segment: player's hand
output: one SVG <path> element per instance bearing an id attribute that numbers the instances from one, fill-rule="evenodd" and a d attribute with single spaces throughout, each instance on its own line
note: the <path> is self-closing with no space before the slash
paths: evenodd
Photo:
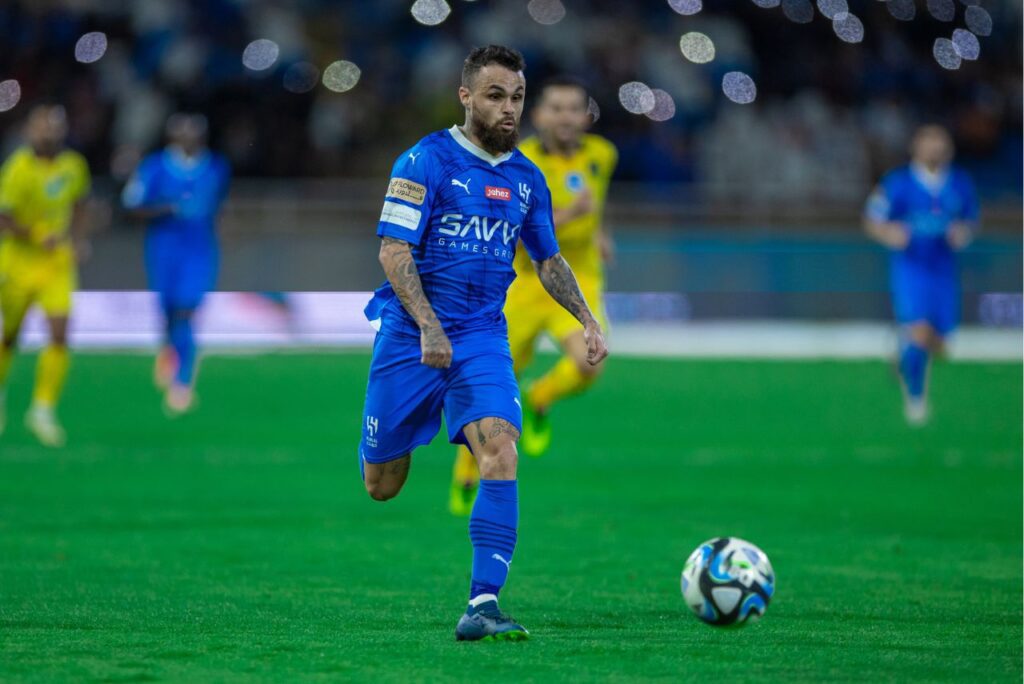
<path id="1" fill-rule="evenodd" d="M 576 196 L 573 202 L 570 206 L 571 217 L 574 219 L 588 214 L 592 212 L 594 207 L 594 203 L 592 194 L 588 187 L 583 187 Z"/>
<path id="2" fill-rule="evenodd" d="M 451 343 L 441 326 L 439 324 L 421 329 L 421 363 L 433 368 L 444 369 L 450 367 L 453 353 Z"/>
<path id="3" fill-rule="evenodd" d="M 973 239 L 974 235 L 971 226 L 962 222 L 953 222 L 947 231 L 946 235 L 946 239 L 951 248 L 957 251 L 961 250 L 967 247 Z"/>
<path id="4" fill-rule="evenodd" d="M 55 234 L 47 236 L 42 242 L 41 245 L 43 249 L 50 252 L 54 251 L 62 244 L 66 241 L 67 237 L 66 235 Z"/>
<path id="5" fill-rule="evenodd" d="M 600 325 L 593 321 L 584 327 L 584 339 L 588 347 L 587 360 L 590 365 L 597 365 L 607 357 L 609 353 Z"/>
<path id="6" fill-rule="evenodd" d="M 891 249 L 901 251 L 906 249 L 910 242 L 910 232 L 908 228 L 902 224 L 894 223 L 890 223 L 885 228 L 881 234 L 882 242 Z"/>

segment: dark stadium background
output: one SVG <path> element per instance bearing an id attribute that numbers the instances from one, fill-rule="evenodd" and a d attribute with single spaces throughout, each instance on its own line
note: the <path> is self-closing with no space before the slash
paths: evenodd
<path id="1" fill-rule="evenodd" d="M 84 265 L 72 323 L 72 365 L 60 414 L 69 438 L 65 449 L 44 449 L 22 425 L 44 327 L 38 315 L 29 321 L 7 390 L 7 429 L 0 438 L 0 682 L 601 681 L 1021 681 L 1022 673 L 1022 10 L 1020 0 L 847 0 L 864 27 L 863 43 L 843 43 L 821 11 L 841 1 L 711 0 L 448 0 L 451 15 L 431 27 L 412 18 L 413 0 L 0 0 L 0 153 L 10 153 L 33 103 L 57 100 L 68 107 L 72 146 L 84 152 L 94 173 L 92 258 Z M 531 628 L 530 642 L 463 648 L 451 638 L 469 580 L 466 523 L 446 511 L 453 450 L 442 438 L 416 452 L 409 482 L 399 497 L 382 505 L 365 496 L 356 456 L 372 334 L 361 312 L 366 293 L 382 281 L 375 230 L 392 160 L 426 133 L 463 119 L 455 94 L 460 64 L 471 45 L 509 43 L 526 55 L 528 88 L 561 71 L 583 77 L 601 114 L 594 127 L 622 151 L 607 213 L 618 251 L 608 275 L 612 358 L 593 389 L 554 408 L 551 454 L 520 461 L 521 535 L 502 605 Z M 908 427 L 901 409 L 885 252 L 864 237 L 860 217 L 864 201 L 882 171 L 904 161 L 910 132 L 922 120 L 947 124 L 982 196 L 982 236 L 962 256 L 964 325 L 930 374 L 931 421 L 919 430 Z M 151 380 L 160 316 L 143 274 L 142 233 L 118 208 L 119 193 L 138 158 L 159 146 L 166 115 L 181 109 L 203 112 L 236 174 L 222 222 L 223 258 L 219 288 L 200 315 L 202 357 L 195 412 L 169 420 Z M 700 624 L 680 598 L 679 570 L 697 544 L 719 535 L 741 536 L 766 550 L 778 576 L 778 591 L 761 623 L 727 631 Z M 977 60 L 944 69 L 932 51 L 979 5 L 993 20 Z M 676 114 L 663 122 L 625 111 L 619 86 L 637 79 L 671 94 Z M 683 59 L 679 37 L 693 30 L 713 38 L 717 57 L 703 66 Z M 736 104 L 722 92 L 724 74 L 749 73 L 758 89 L 752 104 Z M 359 66 L 360 80 L 345 93 L 329 90 L 322 77 L 340 59 Z M 271 66 L 258 72 L 242 64 L 248 45 L 269 39 L 279 48 Z M 543 352 L 533 373 L 554 361 Z"/>

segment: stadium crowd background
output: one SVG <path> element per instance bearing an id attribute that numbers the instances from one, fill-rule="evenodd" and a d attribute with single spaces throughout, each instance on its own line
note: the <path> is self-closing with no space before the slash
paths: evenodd
<path id="1" fill-rule="evenodd" d="M 1016 290 L 1020 280 L 1021 122 L 1021 12 L 1012 0 L 984 2 L 995 27 L 981 42 L 981 57 L 950 71 L 937 65 L 931 45 L 963 22 L 966 3 L 956 4 L 956 22 L 938 21 L 920 1 L 913 21 L 897 21 L 878 0 L 849 0 L 865 27 L 863 43 L 844 43 L 817 9 L 812 23 L 793 23 L 780 8 L 765 9 L 747 0 L 706 0 L 700 13 L 682 17 L 666 3 L 571 2 L 559 23 L 545 26 L 531 18 L 527 2 L 452 0 L 450 16 L 437 26 L 423 26 L 410 15 L 411 0 L 273 2 L 230 0 L 37 0 L 4 3 L 0 10 L 0 79 L 16 79 L 21 87 L 21 103 L 0 115 L 4 152 L 16 145 L 18 127 L 31 102 L 57 98 L 69 107 L 72 145 L 86 154 L 97 180 L 97 226 L 110 227 L 82 274 L 85 288 L 140 288 L 137 237 L 116 212 L 116 194 L 141 155 L 159 145 L 166 116 L 182 108 L 208 114 L 215 148 L 227 155 L 237 177 L 224 226 L 229 237 L 221 286 L 230 289 L 370 289 L 380 277 L 367 253 L 385 178 L 395 156 L 426 132 L 461 119 L 454 89 L 467 46 L 498 42 L 514 44 L 525 53 L 531 84 L 560 71 L 583 76 L 601 113 L 595 130 L 615 141 L 622 155 L 608 213 L 624 247 L 610 283 L 615 290 L 828 291 L 835 271 L 847 272 L 840 289 L 868 290 L 873 307 L 853 306 L 850 315 L 885 315 L 885 269 L 881 253 L 847 255 L 842 265 L 812 273 L 806 263 L 793 268 L 733 239 L 741 235 L 840 235 L 860 244 L 859 208 L 879 173 L 903 160 L 911 131 L 919 121 L 939 121 L 954 130 L 961 162 L 975 177 L 984 203 L 986 233 L 1003 242 L 968 256 L 967 291 Z M 662 122 L 626 112 L 617 99 L 618 87 L 634 79 L 671 93 L 676 114 Z M 674 251 L 672 238 L 714 228 L 712 256 L 694 264 L 684 254 L 661 265 L 639 262 L 641 251 Z M 334 93 L 319 82 L 325 66 L 342 58 L 360 66 L 361 80 L 348 92 Z M 722 96 L 722 74 L 736 69 L 752 75 L 759 89 L 754 104 L 738 105 Z M 679 36 L 697 30 L 713 38 L 717 53 L 710 64 L 693 64 L 680 55 Z M 272 67 L 257 72 L 242 65 L 243 50 L 255 39 L 271 39 L 280 49 Z M 95 64 L 74 60 L 76 41 L 89 31 L 103 31 L 110 46 Z M 749 278 L 720 279 L 725 262 Z M 662 230 L 653 247 L 642 240 L 648 229 Z"/>

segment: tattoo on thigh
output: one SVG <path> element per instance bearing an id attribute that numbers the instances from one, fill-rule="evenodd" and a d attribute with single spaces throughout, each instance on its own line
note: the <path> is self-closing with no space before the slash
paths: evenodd
<path id="1" fill-rule="evenodd" d="M 474 425 L 476 429 L 477 434 L 477 438 L 481 446 L 486 445 L 487 439 L 482 430 L 482 421 L 477 421 Z M 494 437 L 493 433 L 491 436 Z"/>
<path id="2" fill-rule="evenodd" d="M 389 475 L 401 475 L 408 472 L 409 469 L 410 459 L 406 457 L 407 458 L 401 458 L 391 461 L 386 464 L 386 469 Z"/>
<path id="3" fill-rule="evenodd" d="M 518 430 L 507 420 L 496 418 L 493 422 L 490 432 L 490 438 L 493 439 L 503 434 L 507 434 L 511 436 L 513 440 L 518 440 L 519 436 Z"/>

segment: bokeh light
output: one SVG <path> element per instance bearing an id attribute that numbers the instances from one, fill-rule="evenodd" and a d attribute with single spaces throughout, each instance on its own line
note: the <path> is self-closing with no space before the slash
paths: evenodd
<path id="1" fill-rule="evenodd" d="M 410 10 L 413 17 L 419 23 L 430 26 L 434 26 L 443 22 L 451 14 L 451 8 L 445 0 L 416 0 Z"/>
<path id="2" fill-rule="evenodd" d="M 947 22 L 953 21 L 955 17 L 956 8 L 953 0 L 927 0 L 927 10 L 936 20 Z"/>
<path id="3" fill-rule="evenodd" d="M 831 20 L 835 20 L 838 16 L 849 12 L 849 8 L 846 0 L 817 0 L 817 6 L 822 15 Z"/>
<path id="4" fill-rule="evenodd" d="M 669 5 L 676 13 L 686 16 L 693 15 L 699 13 L 703 8 L 702 0 L 668 0 Z"/>
<path id="5" fill-rule="evenodd" d="M 865 33 L 864 26 L 860 19 L 855 15 L 848 12 L 839 14 L 834 20 L 832 25 L 834 33 L 843 41 L 849 43 L 859 43 L 863 41 Z"/>
<path id="6" fill-rule="evenodd" d="M 769 9 L 779 7 L 781 3 L 781 0 L 751 0 L 754 4 L 762 8 Z"/>
<path id="7" fill-rule="evenodd" d="M 978 39 L 974 34 L 967 30 L 958 28 L 954 30 L 951 41 L 956 52 L 963 60 L 977 60 L 980 55 L 980 44 Z"/>
<path id="8" fill-rule="evenodd" d="M 757 92 L 756 85 L 751 77 L 743 72 L 734 71 L 724 74 L 722 82 L 722 88 L 725 95 L 732 101 L 739 104 L 748 104 L 753 102 L 756 98 Z"/>
<path id="9" fill-rule="evenodd" d="M 933 55 L 938 64 L 944 68 L 951 70 L 955 70 L 959 68 L 962 60 L 951 40 L 947 38 L 937 38 L 933 45 Z"/>
<path id="10" fill-rule="evenodd" d="M 990 14 L 983 8 L 976 6 L 969 6 L 965 12 L 965 22 L 969 30 L 978 36 L 987 36 L 991 35 L 993 27 L 993 22 Z"/>
<path id="11" fill-rule="evenodd" d="M 566 9 L 561 0 L 530 0 L 527 9 L 531 17 L 538 23 L 544 25 L 553 25 L 561 21 L 566 15 Z"/>
<path id="12" fill-rule="evenodd" d="M 258 39 L 249 43 L 243 51 L 242 60 L 245 67 L 254 71 L 261 71 L 270 68 L 277 60 L 280 52 L 279 47 L 275 42 L 268 39 Z"/>
<path id="13" fill-rule="evenodd" d="M 349 61 L 341 60 L 332 63 L 324 69 L 322 81 L 325 87 L 334 92 L 345 92 L 351 90 L 358 82 L 361 75 L 361 71 L 357 65 Z"/>
<path id="14" fill-rule="evenodd" d="M 886 8 L 891 16 L 896 19 L 902 21 L 912 21 L 916 15 L 916 6 L 913 0 L 889 0 L 886 3 Z"/>
<path id="15" fill-rule="evenodd" d="M 663 90 L 655 88 L 652 92 L 655 99 L 655 103 L 652 109 L 644 114 L 653 121 L 660 122 L 667 121 L 675 116 L 676 110 L 676 106 L 674 100 L 670 94 Z"/>
<path id="16" fill-rule="evenodd" d="M 625 84 L 620 87 L 618 94 L 620 103 L 628 111 L 635 114 L 645 114 L 653 109 L 655 105 L 655 97 L 653 92 L 650 87 L 643 83 L 638 81 L 633 81 Z"/>
<path id="17" fill-rule="evenodd" d="M 801 24 L 810 23 L 814 17 L 814 7 L 809 0 L 782 0 L 782 8 L 784 16 L 795 23 Z"/>
<path id="18" fill-rule="evenodd" d="M 20 84 L 15 80 L 11 79 L 0 82 L 0 112 L 5 112 L 14 108 L 20 100 L 21 96 L 21 89 Z"/>
<path id="19" fill-rule="evenodd" d="M 588 102 L 587 113 L 591 119 L 591 123 L 596 123 L 600 119 L 601 113 L 600 107 L 596 100 L 592 97 L 588 97 Z"/>
<path id="20" fill-rule="evenodd" d="M 106 34 L 102 32 L 89 32 L 80 37 L 75 46 L 75 59 L 81 63 L 92 63 L 96 62 L 102 58 L 106 52 L 108 46 L 108 42 Z"/>
<path id="21" fill-rule="evenodd" d="M 715 57 L 716 52 L 713 41 L 705 34 L 698 32 L 690 32 L 683 35 L 680 40 L 679 46 L 684 57 L 690 61 L 699 64 L 704 64 L 712 61 Z"/>
<path id="22" fill-rule="evenodd" d="M 314 65 L 308 62 L 297 62 L 288 67 L 283 77 L 283 87 L 289 91 L 298 94 L 309 92 L 315 88 L 319 81 L 320 77 L 319 69 Z"/>

